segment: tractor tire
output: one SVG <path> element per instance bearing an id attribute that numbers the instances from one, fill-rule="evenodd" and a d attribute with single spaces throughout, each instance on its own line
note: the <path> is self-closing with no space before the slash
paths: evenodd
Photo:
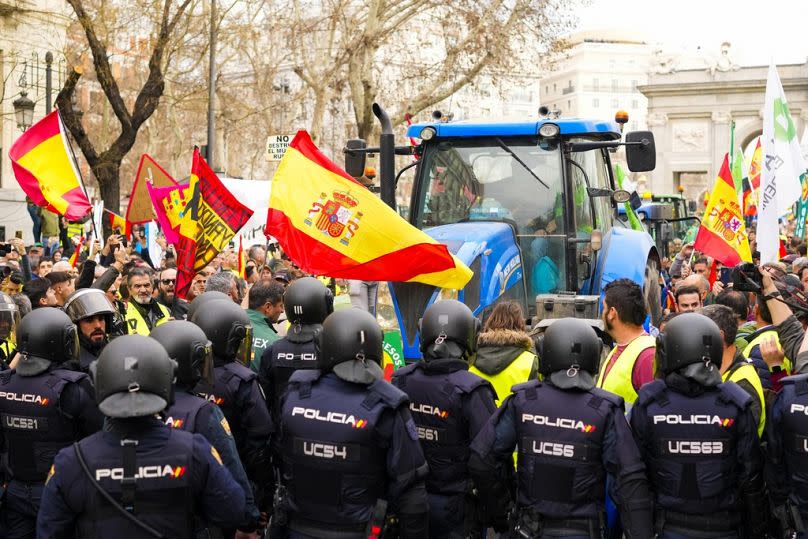
<path id="1" fill-rule="evenodd" d="M 643 293 L 651 320 L 651 324 L 657 327 L 662 317 L 661 290 L 659 283 L 660 272 L 659 267 L 659 263 L 653 259 L 649 259 L 646 266 L 643 287 Z"/>

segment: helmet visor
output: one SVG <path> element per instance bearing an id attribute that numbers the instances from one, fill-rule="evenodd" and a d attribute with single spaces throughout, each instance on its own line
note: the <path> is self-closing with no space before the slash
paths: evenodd
<path id="1" fill-rule="evenodd" d="M 200 350 L 201 359 L 199 359 L 197 364 L 202 381 L 210 387 L 213 387 L 215 383 L 213 357 L 212 346 L 209 340 L 206 345 Z"/>
<path id="2" fill-rule="evenodd" d="M 71 324 L 71 326 L 65 330 L 64 335 L 65 343 L 64 348 L 66 356 L 65 361 L 69 361 L 78 359 L 80 355 L 80 343 L 79 343 L 77 327 Z"/>
<path id="3" fill-rule="evenodd" d="M 243 326 L 245 334 L 240 343 L 236 352 L 235 359 L 238 362 L 246 366 L 250 366 L 251 356 L 252 356 L 253 330 L 251 326 Z"/>
<path id="4" fill-rule="evenodd" d="M 107 314 L 112 315 L 116 312 L 114 307 L 110 301 L 104 293 L 91 292 L 89 288 L 78 292 L 68 301 L 65 310 L 66 314 L 75 322 L 85 318 L 99 314 Z"/>
<path id="5" fill-rule="evenodd" d="M 16 304 L 12 303 L 11 304 L 3 303 L 0 306 L 0 341 L 7 341 L 16 344 L 16 330 L 20 320 L 19 313 Z"/>

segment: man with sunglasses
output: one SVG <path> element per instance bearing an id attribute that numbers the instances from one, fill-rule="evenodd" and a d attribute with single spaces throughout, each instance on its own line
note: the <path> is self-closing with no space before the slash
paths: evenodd
<path id="1" fill-rule="evenodd" d="M 175 290 L 177 271 L 173 268 L 165 268 L 158 273 L 157 285 L 158 289 L 156 300 L 170 311 L 171 317 L 177 320 L 184 320 L 187 318 L 188 306 L 188 302 L 176 296 Z"/>

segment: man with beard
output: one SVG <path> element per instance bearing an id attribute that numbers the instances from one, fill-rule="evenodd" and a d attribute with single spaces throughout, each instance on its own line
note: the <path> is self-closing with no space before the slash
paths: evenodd
<path id="1" fill-rule="evenodd" d="M 113 325 L 113 319 L 115 315 L 115 308 L 102 290 L 89 288 L 76 291 L 66 302 L 64 308 L 66 313 L 77 327 L 80 347 L 79 358 L 79 367 L 84 372 L 89 372 L 89 366 L 99 355 L 109 341 L 109 332 Z"/>
<path id="2" fill-rule="evenodd" d="M 169 310 L 152 297 L 153 287 L 151 277 L 152 273 L 149 269 L 142 267 L 136 267 L 131 269 L 127 277 L 127 285 L 130 296 L 127 305 L 125 316 L 129 334 L 137 334 L 148 336 L 152 329 L 168 321 L 171 317 Z"/>
<path id="3" fill-rule="evenodd" d="M 607 331 L 616 344 L 609 354 L 599 373 L 597 386 L 624 398 L 627 410 L 636 401 L 640 387 L 654 379 L 654 371 L 655 339 L 646 333 L 642 326 L 648 313 L 641 287 L 631 279 L 619 279 L 608 284 L 604 289 L 603 312 L 602 317 Z"/>
<path id="4" fill-rule="evenodd" d="M 172 317 L 177 320 L 182 320 L 186 319 L 188 310 L 188 302 L 176 296 L 175 290 L 177 270 L 173 268 L 166 268 L 159 272 L 157 283 L 158 288 L 157 301 L 164 306 L 168 308 Z"/>

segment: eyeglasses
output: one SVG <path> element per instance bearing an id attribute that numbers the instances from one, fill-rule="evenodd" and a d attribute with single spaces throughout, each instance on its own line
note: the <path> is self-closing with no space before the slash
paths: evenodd
<path id="1" fill-rule="evenodd" d="M 163 285 L 167 286 L 171 284 L 175 284 L 176 280 L 177 279 L 162 279 L 161 282 Z"/>

